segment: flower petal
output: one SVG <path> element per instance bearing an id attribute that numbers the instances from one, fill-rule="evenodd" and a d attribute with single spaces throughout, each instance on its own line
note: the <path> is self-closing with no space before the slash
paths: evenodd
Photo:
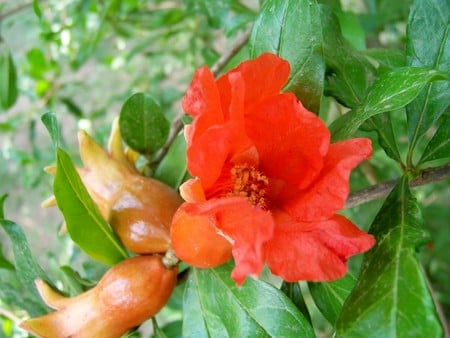
<path id="1" fill-rule="evenodd" d="M 260 169 L 268 176 L 281 179 L 289 183 L 301 187 L 306 187 L 316 178 L 322 168 L 324 159 L 328 150 L 330 135 L 324 123 L 315 115 L 304 108 L 292 93 L 274 95 L 262 102 L 246 115 L 246 131 L 258 150 L 260 158 Z"/>
<path id="2" fill-rule="evenodd" d="M 241 76 L 244 86 L 245 91 L 238 94 L 244 95 L 244 105 L 245 109 L 266 98 L 279 93 L 281 89 L 288 79 L 290 71 L 290 67 L 288 62 L 280 58 L 275 54 L 265 53 L 254 59 L 243 62 L 240 65 L 218 79 L 217 84 L 221 95 L 223 111 L 227 111 L 233 96 L 237 93 L 232 90 L 233 78 L 237 73 Z"/>
<path id="3" fill-rule="evenodd" d="M 212 199 L 204 203 L 194 204 L 184 204 L 175 215 L 171 230 L 172 245 L 178 257 L 185 262 L 198 267 L 214 267 L 227 261 L 233 255 L 236 266 L 232 273 L 232 277 L 238 284 L 242 284 L 247 275 L 259 275 L 264 264 L 262 245 L 272 237 L 274 224 L 271 215 L 267 212 L 253 206 L 246 199 L 239 197 Z"/>
<path id="4" fill-rule="evenodd" d="M 277 218 L 277 222 L 273 239 L 264 245 L 267 264 L 273 273 L 290 282 L 302 280 L 313 281 L 328 281 L 343 277 L 347 271 L 346 262 L 350 256 L 366 251 L 374 245 L 375 241 L 372 236 L 362 231 L 341 215 L 335 215 L 328 220 L 314 223 L 295 222 L 284 214 L 284 219 Z"/>
<path id="5" fill-rule="evenodd" d="M 337 211 L 343 208 L 349 193 L 349 180 L 350 172 L 362 161 L 369 158 L 372 152 L 371 141 L 366 138 L 357 138 L 336 143 L 330 145 L 329 151 L 325 160 L 325 163 L 320 175 L 312 185 L 305 190 L 301 190 L 295 187 L 285 187 L 285 191 L 279 194 L 283 200 L 281 208 L 291 214 L 295 219 L 303 221 L 311 221 L 324 220 L 330 217 Z"/>

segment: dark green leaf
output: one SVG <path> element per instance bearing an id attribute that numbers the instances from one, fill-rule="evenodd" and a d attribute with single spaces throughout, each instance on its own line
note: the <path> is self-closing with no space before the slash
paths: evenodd
<path id="1" fill-rule="evenodd" d="M 83 184 L 70 158 L 60 147 L 57 151 L 57 168 L 53 187 L 58 206 L 64 216 L 68 231 L 73 241 L 79 245 L 81 249 L 93 258 L 103 263 L 112 265 L 124 259 L 128 256 L 126 251 L 108 224 L 104 219 Z"/>
<path id="2" fill-rule="evenodd" d="M 299 310 L 307 320 L 311 323 L 311 318 L 307 307 L 303 297 L 300 285 L 298 282 L 293 283 L 283 282 L 281 286 L 280 290 L 285 293 L 288 297 Z"/>
<path id="3" fill-rule="evenodd" d="M 430 240 L 428 233 L 424 230 L 421 212 L 416 199 L 412 196 L 408 186 L 408 179 L 405 175 L 388 197 L 373 223 L 369 232 L 373 234 L 377 241 L 375 247 L 365 254 L 361 274 L 357 284 L 346 301 L 336 325 L 338 337 L 441 337 L 443 333 L 430 292 L 416 254 L 417 249 Z"/>
<path id="4" fill-rule="evenodd" d="M 164 325 L 161 329 L 162 331 L 167 337 L 172 338 L 183 338 L 182 333 L 182 327 L 183 323 L 182 320 L 178 320 L 174 321 Z"/>
<path id="5" fill-rule="evenodd" d="M 259 280 L 249 279 L 239 288 L 230 277 L 232 267 L 231 264 L 225 264 L 215 269 L 200 269 L 192 268 L 186 287 L 183 307 L 184 311 L 183 332 L 183 337 L 306 337 L 315 337 L 311 326 L 285 294 L 271 285 Z"/>
<path id="6" fill-rule="evenodd" d="M 423 163 L 439 159 L 450 158 L 450 116 L 443 116 L 442 120 L 437 130 L 432 139 L 431 139 L 423 153 L 420 163 Z"/>
<path id="7" fill-rule="evenodd" d="M 325 6 L 320 6 L 320 13 L 322 20 L 324 44 L 323 47 L 326 66 L 326 73 L 325 94 L 334 97 L 345 106 L 352 108 L 358 106 L 362 101 L 366 95 L 367 89 L 371 84 L 375 75 L 375 68 L 362 53 L 352 48 L 347 42 L 342 35 L 340 26 L 337 18 L 330 9 Z"/>
<path id="8" fill-rule="evenodd" d="M 80 107 L 70 98 L 68 97 L 60 97 L 59 99 L 66 107 L 69 113 L 73 114 L 74 116 L 78 118 L 82 118 L 84 114 Z"/>
<path id="9" fill-rule="evenodd" d="M 410 14 L 407 29 L 407 45 L 406 49 L 408 65 L 418 67 L 427 67 L 431 69 L 450 72 L 450 38 L 449 34 L 450 28 L 450 2 L 438 0 L 419 0 L 414 2 Z M 430 127 L 443 113 L 450 103 L 450 81 L 444 81 L 428 84 L 419 95 L 411 104 L 407 106 L 407 112 L 411 150 L 414 148 L 417 142 L 426 132 Z"/>
<path id="10" fill-rule="evenodd" d="M 2 249 L 2 244 L 0 241 L 0 269 L 14 270 L 14 266 L 9 260 L 4 257 Z M 5 218 L 4 213 L 4 203 L 8 195 L 6 194 L 4 194 L 4 195 L 0 197 L 0 219 L 4 219 Z"/>
<path id="11" fill-rule="evenodd" d="M 264 6 L 254 24 L 250 40 L 250 57 L 255 57 L 264 52 L 272 52 L 289 61 L 291 68 L 291 74 L 284 90 L 295 93 L 302 102 L 309 110 L 318 113 L 323 87 L 325 67 L 323 57 L 322 42 L 322 30 L 318 5 L 315 0 L 280 1 L 274 0 L 268 0 Z"/>
<path id="12" fill-rule="evenodd" d="M 307 284 L 316 305 L 327 320 L 333 325 L 334 325 L 341 311 L 343 304 L 352 290 L 357 280 L 349 273 L 345 276 L 337 280 L 330 282 L 313 283 L 311 282 Z"/>
<path id="13" fill-rule="evenodd" d="M 150 96 L 142 93 L 138 93 L 131 96 L 124 104 L 121 110 L 119 119 L 120 131 L 125 142 L 133 149 L 141 153 L 147 154 L 151 154 L 157 151 L 166 141 L 170 128 L 170 124 L 165 117 L 158 103 Z"/>
<path id="14" fill-rule="evenodd" d="M 64 279 L 65 292 L 70 296 L 75 296 L 95 286 L 96 282 L 82 278 L 79 273 L 69 266 L 61 266 L 60 269 L 62 271 Z"/>
<path id="15" fill-rule="evenodd" d="M 366 131 L 375 131 L 378 135 L 378 140 L 381 146 L 389 157 L 402 164 L 402 160 L 398 148 L 397 143 L 397 139 L 393 127 L 390 114 L 386 113 L 374 116 L 370 118 L 365 122 L 363 124 L 361 128 Z"/>
<path id="16" fill-rule="evenodd" d="M 4 205 L 5 201 L 8 196 L 9 195 L 5 194 L 0 197 L 0 219 L 4 219 L 5 218 L 4 209 Z"/>
<path id="17" fill-rule="evenodd" d="M 371 87 L 364 101 L 360 106 L 344 115 L 333 122 L 330 128 L 333 134 L 333 141 L 345 139 L 353 135 L 362 123 L 371 117 L 388 111 L 392 111 L 403 107 L 414 99 L 425 86 L 428 82 L 445 79 L 450 79 L 449 74 L 424 68 L 414 67 L 404 67 L 402 68 L 397 68 L 389 72 L 380 75 Z"/>
<path id="18" fill-rule="evenodd" d="M 392 70 L 393 68 L 397 68 L 406 66 L 406 58 L 404 50 L 395 49 L 375 48 L 364 51 L 364 55 L 370 59 L 377 64 L 377 73 L 380 74 L 384 72 Z"/>
<path id="19" fill-rule="evenodd" d="M 47 129 L 50 135 L 55 151 L 60 145 L 60 127 L 58 122 L 54 113 L 50 112 L 47 112 L 41 116 L 41 120 Z"/>
<path id="20" fill-rule="evenodd" d="M 42 301 L 33 282 L 37 279 L 41 279 L 49 282 L 49 280 L 45 273 L 36 262 L 30 249 L 25 235 L 22 229 L 18 225 L 11 221 L 3 219 L 0 219 L 0 224 L 6 232 L 12 244 L 14 255 L 16 272 L 19 280 L 24 288 L 30 291 L 34 300 L 39 306 L 34 309 L 33 313 L 30 313 L 31 316 L 38 316 L 47 313 L 48 309 Z"/>
<path id="21" fill-rule="evenodd" d="M 15 65 L 10 51 L 7 47 L 0 43 L 0 105 L 3 109 L 7 109 L 13 106 L 17 99 L 18 94 L 17 81 L 17 77 Z"/>
<path id="22" fill-rule="evenodd" d="M 175 189 L 177 189 L 182 182 L 184 177 L 186 173 L 186 144 L 184 136 L 185 135 L 179 134 L 173 143 L 167 154 L 163 159 L 155 171 L 154 178 L 167 184 Z"/>

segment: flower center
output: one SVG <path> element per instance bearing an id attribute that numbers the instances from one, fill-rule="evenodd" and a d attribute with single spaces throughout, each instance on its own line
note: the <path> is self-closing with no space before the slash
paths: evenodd
<path id="1" fill-rule="evenodd" d="M 232 189 L 229 195 L 232 196 L 241 196 L 246 198 L 252 204 L 266 210 L 268 209 L 267 201 L 268 183 L 269 183 L 268 178 L 254 167 L 251 166 L 245 165 L 235 165 L 230 172 L 231 173 Z"/>

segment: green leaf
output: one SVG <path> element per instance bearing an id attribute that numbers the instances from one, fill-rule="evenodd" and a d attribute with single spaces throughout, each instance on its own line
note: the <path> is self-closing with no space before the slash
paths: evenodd
<path id="1" fill-rule="evenodd" d="M 397 49 L 374 48 L 364 51 L 364 55 L 370 59 L 377 64 L 377 73 L 380 74 L 384 72 L 392 70 L 392 69 L 406 66 L 406 60 L 405 51 Z"/>
<path id="2" fill-rule="evenodd" d="M 47 129 L 50 135 L 55 151 L 60 145 L 60 127 L 58 122 L 54 113 L 50 112 L 47 112 L 41 116 L 41 120 Z"/>
<path id="3" fill-rule="evenodd" d="M 375 131 L 378 135 L 378 140 L 381 146 L 388 156 L 400 163 L 403 163 L 398 149 L 397 140 L 393 127 L 390 114 L 386 113 L 377 115 L 370 118 L 362 125 L 361 129 L 367 131 Z"/>
<path id="4" fill-rule="evenodd" d="M 53 187 L 58 206 L 64 216 L 69 234 L 73 241 L 78 244 L 81 249 L 94 259 L 107 264 L 112 265 L 128 257 L 128 254 L 108 224 L 104 219 L 84 186 L 70 158 L 62 149 L 58 148 L 57 153 L 57 168 Z"/>
<path id="5" fill-rule="evenodd" d="M 318 114 L 323 87 L 325 67 L 323 57 L 322 42 L 322 30 L 318 5 L 315 0 L 302 0 L 288 1 L 268 0 L 264 6 L 254 24 L 250 40 L 250 57 L 255 57 L 264 52 L 272 52 L 289 61 L 291 68 L 291 74 L 284 90 L 295 93 L 305 106 L 305 107 Z"/>
<path id="6" fill-rule="evenodd" d="M 361 52 L 354 49 L 347 43 L 342 34 L 338 19 L 331 9 L 323 5 L 319 8 L 322 22 L 324 43 L 323 46 L 326 68 L 325 95 L 334 97 L 345 106 L 353 108 L 359 105 L 365 97 L 368 88 L 371 84 L 375 75 L 375 68 Z"/>
<path id="7" fill-rule="evenodd" d="M 362 50 L 366 49 L 366 38 L 364 30 L 361 26 L 357 16 L 351 12 L 347 12 L 337 11 L 336 14 L 339 20 L 339 22 L 342 32 L 343 36 L 350 45 L 353 48 L 357 50 Z"/>
<path id="8" fill-rule="evenodd" d="M 248 278 L 242 286 L 238 287 L 230 277 L 232 266 L 228 263 L 214 269 L 200 269 L 192 268 L 186 287 L 183 306 L 184 311 L 183 330 L 183 337 L 300 337 L 315 337 L 311 326 L 285 294 L 271 285 L 259 280 Z"/>
<path id="9" fill-rule="evenodd" d="M 158 180 L 176 189 L 177 189 L 182 182 L 184 178 L 186 173 L 186 144 L 185 139 L 183 134 L 179 134 L 176 138 L 168 152 L 159 165 L 156 170 L 153 177 Z"/>
<path id="10" fill-rule="evenodd" d="M 39 6 L 39 0 L 33 0 L 33 10 L 35 13 L 35 14 L 39 19 L 42 18 L 42 13 Z"/>
<path id="11" fill-rule="evenodd" d="M 307 320 L 311 323 L 311 318 L 307 307 L 303 297 L 300 285 L 300 283 L 298 282 L 291 283 L 283 281 L 280 290 L 288 296 L 288 297 Z"/>
<path id="12" fill-rule="evenodd" d="M 419 163 L 423 164 L 423 163 L 439 159 L 450 158 L 450 116 L 443 116 L 442 120 L 436 132 L 428 144 L 424 151 Z"/>
<path id="13" fill-rule="evenodd" d="M 14 266 L 8 259 L 4 257 L 2 249 L 2 242 L 0 242 L 0 269 L 13 270 L 14 270 Z M 4 195 L 0 197 L 0 219 L 4 219 L 4 203 L 8 195 L 6 194 L 4 194 Z"/>
<path id="14" fill-rule="evenodd" d="M 430 240 L 428 233 L 424 230 L 421 212 L 416 199 L 412 196 L 408 186 L 408 179 L 405 175 L 388 197 L 375 219 L 369 232 L 374 235 L 377 241 L 375 247 L 365 254 L 360 277 L 357 284 L 345 303 L 336 325 L 338 337 L 441 337 L 443 333 L 436 311 L 424 274 L 418 261 L 416 252 L 419 247 Z"/>
<path id="15" fill-rule="evenodd" d="M 144 154 L 152 154 L 158 150 L 166 141 L 170 128 L 170 124 L 165 117 L 159 105 L 151 96 L 142 93 L 138 93 L 131 96 L 124 104 L 121 110 L 119 119 L 120 131 L 125 142 L 134 150 Z"/>
<path id="16" fill-rule="evenodd" d="M 37 279 L 41 279 L 50 282 L 44 271 L 41 268 L 36 262 L 33 257 L 33 255 L 29 248 L 28 242 L 22 229 L 14 222 L 4 219 L 0 219 L 0 224 L 7 234 L 11 242 L 15 260 L 15 267 L 18 278 L 23 287 L 31 293 L 33 301 L 39 305 L 31 308 L 30 316 L 37 316 L 42 315 L 48 312 L 48 309 L 43 302 L 33 282 Z"/>
<path id="17" fill-rule="evenodd" d="M 330 282 L 313 283 L 313 282 L 307 283 L 312 297 L 316 305 L 327 320 L 333 325 L 334 325 L 341 311 L 343 304 L 352 290 L 357 280 L 350 274 L 348 273 L 343 278 Z"/>
<path id="18" fill-rule="evenodd" d="M 18 94 L 17 81 L 17 77 L 15 65 L 10 51 L 7 47 L 0 43 L 0 106 L 5 110 L 13 106 L 17 99 Z"/>
<path id="19" fill-rule="evenodd" d="M 166 334 L 164 333 L 158 325 L 157 321 L 156 320 L 154 316 L 152 319 L 153 333 L 154 331 L 152 338 L 167 338 Z"/>
<path id="20" fill-rule="evenodd" d="M 411 9 L 407 29 L 407 44 L 406 48 L 407 60 L 407 65 L 418 67 L 427 67 L 436 70 L 450 72 L 450 38 L 449 34 L 450 28 L 450 2 L 437 0 L 416 0 Z M 408 121 L 411 153 L 419 139 L 423 136 L 430 127 L 443 113 L 449 105 L 450 101 L 450 81 L 444 81 L 426 85 L 420 94 L 411 104 L 407 106 L 407 115 Z"/>
<path id="21" fill-rule="evenodd" d="M 412 101 L 420 92 L 428 82 L 450 78 L 448 73 L 416 67 L 402 67 L 380 75 L 371 87 L 365 99 L 361 105 L 334 121 L 330 127 L 332 132 L 334 141 L 345 139 L 353 135 L 363 122 L 369 118 L 378 114 L 399 109 Z"/>

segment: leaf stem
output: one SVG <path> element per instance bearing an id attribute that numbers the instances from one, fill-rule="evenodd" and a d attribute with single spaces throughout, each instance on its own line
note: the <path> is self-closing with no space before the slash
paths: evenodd
<path id="1" fill-rule="evenodd" d="M 398 179 L 395 179 L 380 183 L 358 191 L 351 194 L 347 199 L 345 206 L 347 208 L 353 207 L 373 200 L 387 196 L 399 180 Z M 416 187 L 450 178 L 450 163 L 446 164 L 438 167 L 429 168 L 421 170 L 415 178 L 409 182 L 411 187 Z"/>
<path id="2" fill-rule="evenodd" d="M 231 48 L 217 60 L 211 68 L 211 70 L 215 77 L 217 77 L 222 69 L 224 68 L 231 59 L 234 56 L 244 47 L 248 40 L 250 36 L 251 30 L 250 26 L 235 42 Z M 174 119 L 172 123 L 166 143 L 164 144 L 156 155 L 152 162 L 154 166 L 158 165 L 166 155 L 177 136 L 183 128 L 182 119 L 185 113 L 181 111 Z"/>

